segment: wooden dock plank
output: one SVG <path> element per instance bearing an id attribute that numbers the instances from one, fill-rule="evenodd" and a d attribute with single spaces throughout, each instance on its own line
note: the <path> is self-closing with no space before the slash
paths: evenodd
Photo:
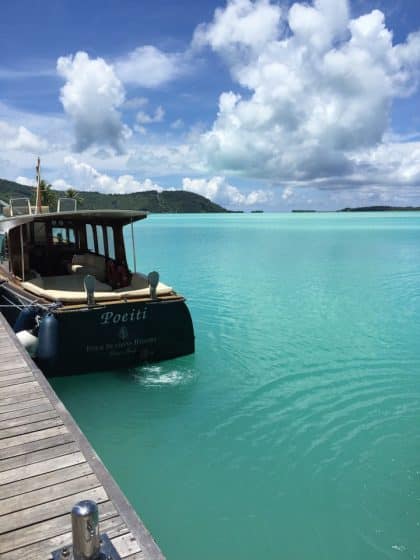
<path id="1" fill-rule="evenodd" d="M 38 489 L 52 486 L 56 484 L 74 479 L 86 475 L 93 473 L 91 466 L 86 462 L 84 462 L 49 473 L 47 473 L 32 477 L 27 479 L 19 480 L 0 486 L 0 500 L 3 499 Z"/>
<path id="2" fill-rule="evenodd" d="M 0 390 L 4 387 L 13 386 L 16 382 L 23 383 L 31 382 L 33 381 L 33 377 L 30 372 L 24 372 L 20 374 L 19 373 L 19 378 L 0 378 Z"/>
<path id="3" fill-rule="evenodd" d="M 59 417 L 57 412 L 52 408 L 50 410 L 34 413 L 30 415 L 24 416 L 15 417 L 7 419 L 0 418 L 0 437 L 2 437 L 1 433 L 3 429 L 9 429 L 15 427 L 40 421 Z"/>
<path id="4" fill-rule="evenodd" d="M 47 538 L 56 536 L 68 531 L 69 527 L 70 516 L 67 512 L 66 514 L 33 524 L 27 527 L 20 528 L 2 535 L 0 542 L 0 554 L 29 545 L 33 543 L 39 542 Z M 109 517 L 118 513 L 112 503 L 108 501 L 103 504 L 99 504 L 100 518 L 102 513 L 102 517 L 106 517 L 103 511 L 103 506 L 106 505 Z"/>
<path id="5" fill-rule="evenodd" d="M 0 314 L 0 555 L 3 560 L 46 560 L 51 558 L 51 551 L 71 543 L 70 514 L 72 506 L 81 499 L 93 499 L 99 504 L 100 532 L 106 532 L 121 556 L 130 560 L 164 560 L 162 553 L 74 421 L 45 378 L 21 346 L 13 332 Z"/>
<path id="6" fill-rule="evenodd" d="M 26 365 L 24 359 L 19 356 L 15 357 L 10 360 L 8 360 L 4 362 L 0 362 L 0 371 L 8 371 L 14 369 L 23 367 Z"/>
<path id="7" fill-rule="evenodd" d="M 2 560 L 32 560 L 38 558 L 45 560 L 52 557 L 51 552 L 69 544 L 71 541 L 71 533 L 67 528 L 66 532 L 49 538 L 45 540 L 2 554 Z M 101 531 L 107 533 L 110 538 L 124 534 L 129 531 L 119 515 L 115 512 L 114 517 L 109 517 L 102 515 L 100 518 L 100 523 Z"/>
<path id="8" fill-rule="evenodd" d="M 0 472 L 7 470 L 14 469 L 26 465 L 43 461 L 78 451 L 78 446 L 76 442 L 71 442 L 58 445 L 44 449 L 0 460 Z"/>
<path id="9" fill-rule="evenodd" d="M 68 432 L 67 428 L 63 425 L 55 427 L 49 428 L 46 429 L 12 437 L 2 440 L 0 440 L 0 450 L 18 445 L 25 443 L 32 442 L 40 440 L 49 438 L 56 435 L 60 435 Z"/>
<path id="10" fill-rule="evenodd" d="M 77 452 L 44 461 L 1 472 L 0 475 L 0 496 L 1 494 L 1 486 L 18 480 L 23 480 L 41 474 L 49 473 L 63 468 L 81 463 L 85 461 L 85 459 L 82 453 Z"/>
<path id="11" fill-rule="evenodd" d="M 79 491 L 73 494 L 57 499 L 52 499 L 48 502 L 39 504 L 5 515 L 0 515 L 0 535 L 37 523 L 62 515 L 64 515 L 70 511 L 74 504 L 83 499 L 88 499 L 96 501 L 99 504 L 108 500 L 108 497 L 103 487 L 101 486 L 95 488 Z"/>
<path id="12" fill-rule="evenodd" d="M 8 379 L 17 379 L 28 376 L 28 367 L 26 366 L 22 368 L 19 368 L 21 369 L 10 371 L 12 370 L 2 371 L 0 374 L 0 381 L 2 381 Z M 33 376 L 32 372 L 30 371 L 29 370 L 29 375 Z M 3 354 L 0 348 L 0 353 L 3 358 Z"/>
<path id="13" fill-rule="evenodd" d="M 22 418 L 26 416 L 31 416 L 31 415 L 49 411 L 53 411 L 55 412 L 53 408 L 48 401 L 44 402 L 39 403 L 41 404 L 36 404 L 29 408 L 22 408 L 17 410 L 13 410 L 6 412 L 0 413 L 0 422 L 13 419 Z"/>
<path id="14" fill-rule="evenodd" d="M 44 395 L 41 389 L 38 387 L 29 392 L 21 392 L 23 394 L 13 395 L 4 399 L 2 393 L 0 393 L 0 412 L 4 406 L 5 407 L 10 405 L 14 405 L 17 403 L 22 403 L 22 402 L 26 403 L 34 399 L 38 399 L 43 397 Z"/>
<path id="15" fill-rule="evenodd" d="M 65 433 L 61 433 L 44 439 L 19 444 L 5 449 L 0 449 L 0 459 L 9 458 L 49 448 L 55 445 L 60 445 L 64 443 L 68 443 L 74 441 L 74 436 L 69 432 Z"/>
<path id="16" fill-rule="evenodd" d="M 13 397 L 14 395 L 31 394 L 33 390 L 38 390 L 39 386 L 36 381 L 32 381 L 27 383 L 17 383 L 11 386 L 2 388 L 1 393 L 1 398 L 2 400 L 9 397 Z"/>
<path id="17" fill-rule="evenodd" d="M 0 431 L 0 440 L 20 435 L 28 434 L 33 432 L 37 432 L 45 429 L 63 425 L 63 423 L 60 417 L 56 416 L 57 417 L 42 420 L 40 421 L 33 421 L 32 423 L 28 423 L 22 424 L 8 428 L 4 428 L 4 429 Z"/>
<path id="18" fill-rule="evenodd" d="M 87 490 L 100 486 L 100 482 L 93 473 L 88 475 L 60 483 L 55 484 L 54 486 L 28 492 L 2 500 L 0 504 L 0 515 L 4 515 L 10 513 L 48 502 L 52 500 L 75 494 L 79 491 Z"/>
<path id="19" fill-rule="evenodd" d="M 10 375 L 17 375 L 23 373 L 28 373 L 28 370 L 31 371 L 29 366 L 27 365 L 23 366 L 17 367 L 10 367 L 10 368 L 6 370 L 0 371 L 0 376 L 4 378 L 4 377 L 8 377 Z M 1 353 L 1 348 L 0 350 L 0 355 Z"/>
<path id="20" fill-rule="evenodd" d="M 30 410 L 34 406 L 46 405 L 51 407 L 49 400 L 43 396 L 37 396 L 32 399 L 27 399 L 22 402 L 14 401 L 9 405 L 0 405 L 0 419 L 2 414 L 23 410 Z"/>
<path id="21" fill-rule="evenodd" d="M 135 538 L 130 534 L 126 534 L 112 539 L 112 542 L 120 556 L 123 558 L 135 553 L 139 553 L 141 550 L 139 545 Z"/>

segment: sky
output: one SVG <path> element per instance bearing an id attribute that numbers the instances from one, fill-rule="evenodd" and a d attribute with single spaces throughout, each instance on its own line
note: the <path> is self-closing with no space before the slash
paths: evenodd
<path id="1" fill-rule="evenodd" d="M 315 0 L 311 2 L 232 0 L 225 2 L 183 0 L 3 0 L 0 28 L 0 177 L 34 185 L 36 157 L 41 156 L 42 176 L 56 188 L 124 193 L 155 189 L 179 189 L 197 192 L 228 208 L 245 210 L 288 211 L 295 209 L 333 210 L 349 206 L 420 204 L 420 4 L 413 0 Z"/>

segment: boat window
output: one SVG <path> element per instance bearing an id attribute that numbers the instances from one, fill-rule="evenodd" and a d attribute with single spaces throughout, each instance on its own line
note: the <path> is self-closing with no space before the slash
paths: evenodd
<path id="1" fill-rule="evenodd" d="M 67 245 L 75 243 L 75 234 L 73 228 L 57 227 L 52 227 L 52 232 L 53 244 L 67 244 Z"/>
<path id="2" fill-rule="evenodd" d="M 47 236 L 46 225 L 44 222 L 34 222 L 33 225 L 33 242 L 38 245 L 42 245 L 46 244 L 47 240 Z"/>
<path id="3" fill-rule="evenodd" d="M 95 245 L 93 226 L 90 224 L 86 224 L 86 228 L 87 246 L 88 250 L 92 252 L 96 252 Z"/>
<path id="4" fill-rule="evenodd" d="M 6 258 L 6 244 L 5 235 L 2 233 L 0 233 L 0 263 L 2 263 Z"/>
<path id="5" fill-rule="evenodd" d="M 115 251 L 114 234 L 113 229 L 111 226 L 107 226 L 106 229 L 107 233 L 108 249 L 108 257 L 112 259 L 115 259 Z"/>
<path id="6" fill-rule="evenodd" d="M 105 247 L 104 240 L 103 229 L 101 225 L 97 225 L 96 228 L 97 239 L 98 245 L 98 253 L 101 255 L 105 255 Z"/>

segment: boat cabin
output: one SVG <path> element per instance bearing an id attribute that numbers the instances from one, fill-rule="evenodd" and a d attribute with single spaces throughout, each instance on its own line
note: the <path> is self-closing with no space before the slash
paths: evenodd
<path id="1" fill-rule="evenodd" d="M 0 220 L 0 255 L 0 272 L 19 283 L 22 288 L 42 298 L 70 303 L 86 301 L 84 282 L 86 275 L 94 276 L 96 299 L 103 301 L 127 298 L 150 296 L 149 286 L 147 276 L 128 269 L 124 241 L 123 228 L 147 217 L 145 212 L 113 210 L 89 211 L 91 210 L 51 212 L 32 214 L 29 206 L 29 213 L 14 215 Z M 170 294 L 173 289 L 159 282 L 157 289 L 158 295 Z"/>

